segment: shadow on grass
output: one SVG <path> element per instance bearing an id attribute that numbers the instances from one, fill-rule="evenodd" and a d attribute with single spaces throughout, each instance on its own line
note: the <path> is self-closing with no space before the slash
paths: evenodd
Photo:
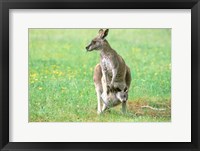
<path id="1" fill-rule="evenodd" d="M 124 115 L 121 111 L 121 105 L 117 106 L 118 107 L 111 108 L 104 113 L 99 116 L 98 122 L 115 122 L 113 121 L 120 122 L 163 122 L 170 122 L 171 120 L 171 100 L 166 100 L 160 103 L 157 102 L 155 103 L 150 102 L 143 99 L 139 99 L 137 100 L 133 100 L 128 102 L 127 107 L 127 113 L 125 114 Z M 107 120 L 110 119 L 112 120 Z"/>

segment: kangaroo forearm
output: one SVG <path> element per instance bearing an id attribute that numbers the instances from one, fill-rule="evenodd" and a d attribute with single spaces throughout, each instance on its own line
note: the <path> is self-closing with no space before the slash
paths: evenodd
<path id="1" fill-rule="evenodd" d="M 101 72 L 103 73 L 102 76 L 103 74 L 103 79 L 107 85 L 108 81 L 108 77 L 106 71 Z"/>
<path id="2" fill-rule="evenodd" d="M 116 77 L 117 73 L 117 69 L 113 69 L 112 72 L 112 77 L 111 84 L 114 84 Z"/>

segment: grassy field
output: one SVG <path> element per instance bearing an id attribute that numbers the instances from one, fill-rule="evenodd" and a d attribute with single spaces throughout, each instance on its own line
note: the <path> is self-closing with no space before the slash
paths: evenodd
<path id="1" fill-rule="evenodd" d="M 132 77 L 132 81 L 129 93 L 128 112 L 125 116 L 120 111 L 122 105 L 113 108 L 101 115 L 96 114 L 97 102 L 93 79 L 93 71 L 95 66 L 99 61 L 99 52 L 86 52 L 85 48 L 88 43 L 97 35 L 98 29 L 29 29 L 29 122 L 171 122 L 171 29 L 111 29 L 107 38 L 110 44 L 124 59 L 131 70 Z M 142 107 L 147 105 L 155 108 L 165 110 L 156 110 Z"/>

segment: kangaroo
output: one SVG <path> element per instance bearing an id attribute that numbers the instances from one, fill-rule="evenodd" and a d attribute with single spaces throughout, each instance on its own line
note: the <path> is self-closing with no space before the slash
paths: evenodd
<path id="1" fill-rule="evenodd" d="M 109 29 L 103 30 L 104 29 L 100 29 L 98 35 L 92 40 L 90 44 L 86 47 L 87 51 L 99 50 L 100 52 L 100 64 L 102 71 L 102 77 L 103 83 L 106 83 L 106 85 L 103 85 L 103 94 L 105 99 L 107 96 L 106 91 L 107 93 L 108 88 L 112 89 L 115 87 L 117 87 L 121 89 L 124 89 L 126 85 L 125 84 L 125 78 L 127 70 L 125 62 L 121 56 L 113 49 L 111 47 L 107 40 L 104 38 L 108 35 Z"/>
<path id="2" fill-rule="evenodd" d="M 86 47 L 87 51 L 99 50 L 100 52 L 100 64 L 102 72 L 102 79 L 101 77 L 102 83 L 106 83 L 103 85 L 103 92 L 102 97 L 106 100 L 108 96 L 108 89 L 111 89 L 118 88 L 121 90 L 123 90 L 126 86 L 125 78 L 126 76 L 127 70 L 128 70 L 124 60 L 123 59 L 115 50 L 111 48 L 110 43 L 109 45 L 108 41 L 104 38 L 108 35 L 109 29 L 103 30 L 104 29 L 100 29 L 98 35 L 92 40 L 90 44 Z"/>
<path id="3" fill-rule="evenodd" d="M 107 99 L 103 98 L 102 94 L 103 92 L 103 85 L 107 84 L 103 81 L 102 80 L 102 70 L 100 64 L 98 64 L 95 66 L 93 80 L 94 80 L 95 88 L 97 96 L 98 103 L 97 112 L 99 114 L 103 112 L 107 109 L 111 107 L 113 107 L 122 103 L 122 112 L 125 113 L 126 113 L 126 103 L 128 99 L 128 92 L 130 85 L 131 81 L 131 77 L 130 70 L 128 66 L 126 66 L 127 68 L 126 76 L 125 77 L 126 86 L 122 91 L 120 88 L 116 88 L 112 89 L 109 88 L 107 94 Z M 101 102 L 103 103 L 103 107 L 101 111 Z"/>

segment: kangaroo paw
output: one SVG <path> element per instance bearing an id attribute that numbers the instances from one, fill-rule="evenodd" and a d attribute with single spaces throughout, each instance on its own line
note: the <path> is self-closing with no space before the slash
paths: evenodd
<path id="1" fill-rule="evenodd" d="M 109 85 L 107 85 L 107 93 L 108 95 L 110 91 L 111 93 L 111 89 Z"/>
<path id="2" fill-rule="evenodd" d="M 108 86 L 107 84 L 107 94 L 109 94 L 109 92 L 114 92 L 114 88 L 115 90 L 114 85 L 109 84 Z"/>
<path id="3" fill-rule="evenodd" d="M 97 111 L 97 114 L 100 115 L 101 113 L 101 111 Z"/>

